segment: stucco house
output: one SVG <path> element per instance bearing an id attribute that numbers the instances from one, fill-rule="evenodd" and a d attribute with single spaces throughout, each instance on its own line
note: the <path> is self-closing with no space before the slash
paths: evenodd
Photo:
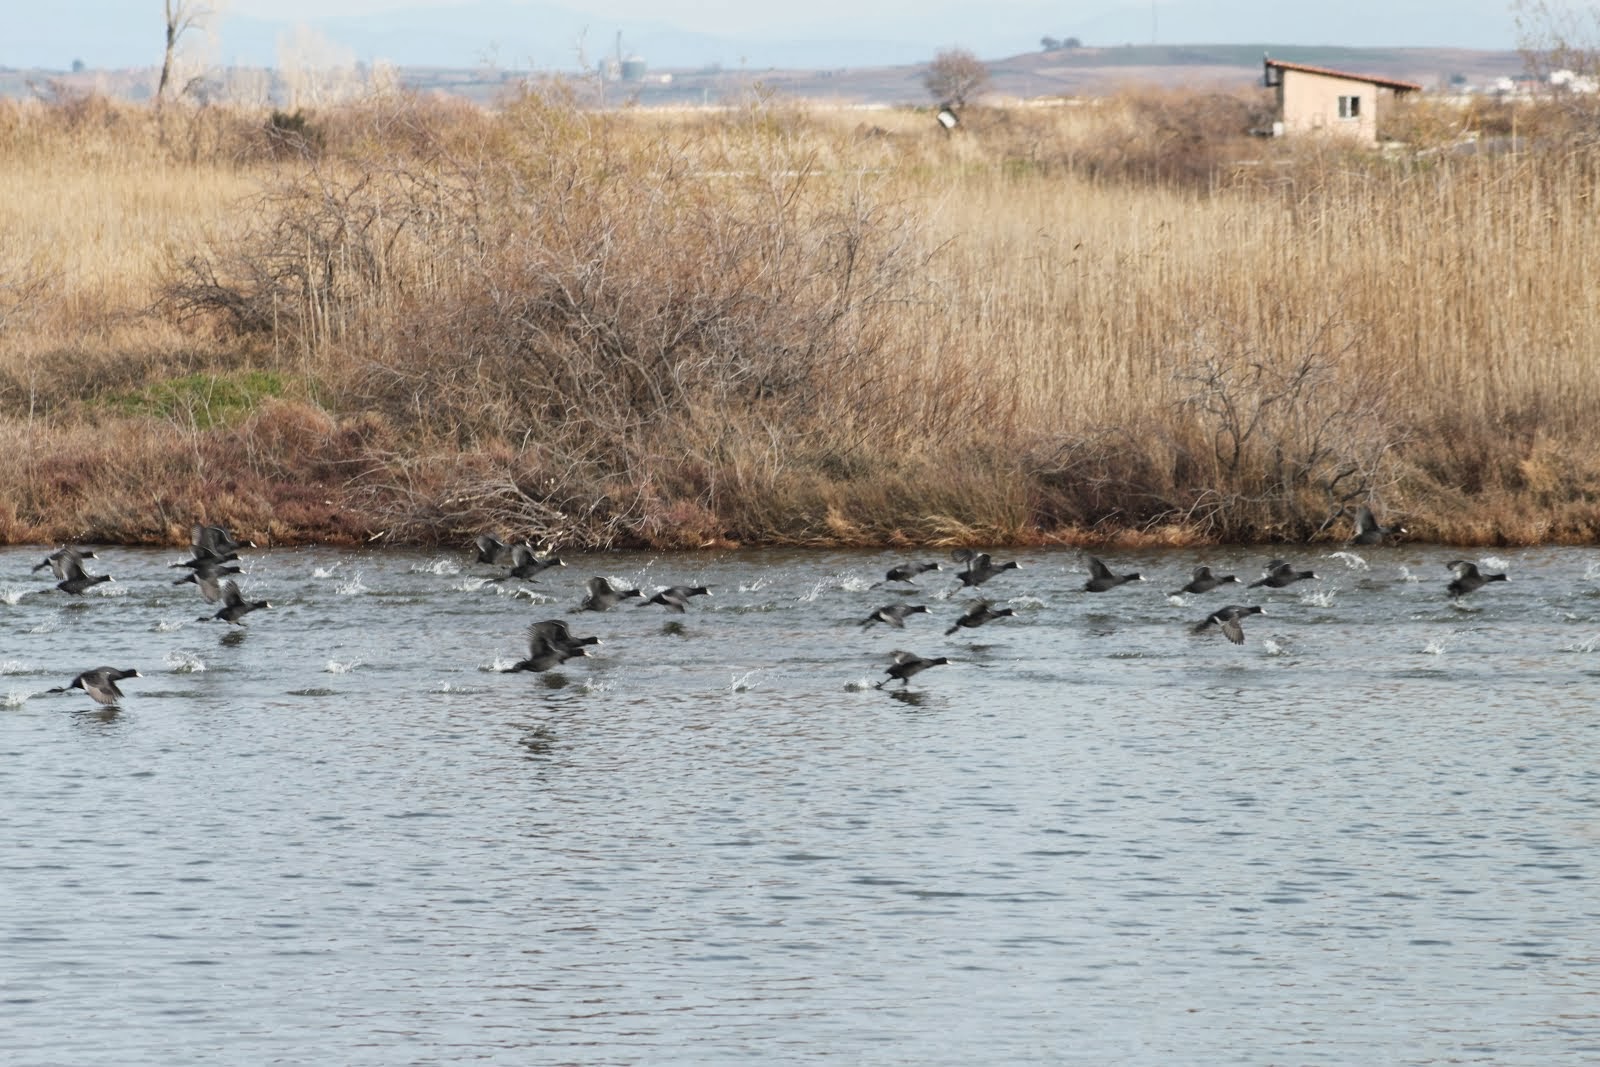
<path id="1" fill-rule="evenodd" d="M 1343 137 L 1369 144 L 1376 144 L 1379 108 L 1398 96 L 1423 88 L 1416 83 L 1267 58 L 1265 62 L 1264 85 L 1276 89 L 1277 117 L 1273 132 L 1290 135 L 1312 133 Z"/>

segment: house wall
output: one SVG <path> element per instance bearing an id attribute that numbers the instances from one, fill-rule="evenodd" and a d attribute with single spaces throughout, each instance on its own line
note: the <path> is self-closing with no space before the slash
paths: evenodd
<path id="1" fill-rule="evenodd" d="M 1281 82 L 1278 90 L 1280 110 L 1286 133 L 1318 132 L 1329 135 L 1345 136 L 1376 144 L 1377 134 L 1376 114 L 1378 105 L 1379 87 L 1371 83 L 1293 70 L 1280 70 Z M 1357 96 L 1360 100 L 1357 118 L 1340 118 L 1338 102 L 1340 96 Z"/>

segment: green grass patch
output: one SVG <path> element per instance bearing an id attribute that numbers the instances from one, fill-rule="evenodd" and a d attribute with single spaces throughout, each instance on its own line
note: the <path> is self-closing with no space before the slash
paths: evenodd
<path id="1" fill-rule="evenodd" d="M 135 391 L 118 394 L 110 398 L 109 404 L 123 414 L 170 421 L 184 426 L 205 429 L 235 424 L 254 411 L 267 398 L 283 396 L 288 387 L 286 377 L 273 371 L 254 370 L 230 374 L 198 373 L 155 383 Z"/>

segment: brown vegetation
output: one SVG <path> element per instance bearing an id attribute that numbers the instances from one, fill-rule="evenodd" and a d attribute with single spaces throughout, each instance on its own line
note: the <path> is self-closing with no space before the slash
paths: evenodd
<path id="1" fill-rule="evenodd" d="M 1337 538 L 1341 506 L 1366 500 L 1425 539 L 1484 542 L 1591 539 L 1600 528 L 1600 440 L 1591 417 L 1600 388 L 1587 366 L 1600 332 L 1593 282 L 1600 253 L 1600 156 L 1535 107 L 1518 114 L 1514 151 L 1457 151 L 1462 131 L 1494 138 L 1493 113 L 1407 111 L 1418 150 L 1381 156 L 1244 138 L 1258 99 L 1145 92 L 1055 108 L 973 109 L 947 138 L 927 114 L 808 111 L 763 100 L 694 115 L 586 111 L 556 92 L 530 92 L 493 109 L 400 95 L 294 115 L 214 108 L 145 110 L 77 96 L 0 108 L 0 540 L 173 541 L 195 520 L 224 523 L 257 541 L 454 541 L 485 527 L 572 545 L 879 544 L 1121 539 L 1154 542 Z"/>

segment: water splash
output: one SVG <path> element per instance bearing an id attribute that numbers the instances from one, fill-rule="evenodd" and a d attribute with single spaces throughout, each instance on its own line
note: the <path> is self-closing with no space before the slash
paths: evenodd
<path id="1" fill-rule="evenodd" d="M 0 708 L 13 709 L 20 707 L 34 694 L 14 689 L 7 692 L 5 696 L 0 699 Z"/>
<path id="2" fill-rule="evenodd" d="M 1600 579 L 1600 561 L 1592 560 L 1587 562 L 1582 579 L 1590 581 Z"/>
<path id="3" fill-rule="evenodd" d="M 810 603 L 815 602 L 818 598 L 829 586 L 829 581 L 826 579 L 814 582 L 810 590 L 800 595 L 797 600 L 803 603 Z"/>
<path id="4" fill-rule="evenodd" d="M 1452 633 L 1432 638 L 1425 644 L 1422 650 L 1424 654 L 1439 656 L 1444 654 L 1459 639 L 1460 633 Z"/>
<path id="5" fill-rule="evenodd" d="M 578 687 L 586 692 L 603 693 L 613 689 L 613 683 L 609 681 L 601 681 L 589 676 L 580 683 Z"/>
<path id="6" fill-rule="evenodd" d="M 164 657 L 164 661 L 170 671 L 179 674 L 189 674 L 204 673 L 207 669 L 205 663 L 195 654 L 188 652 L 175 650 L 167 652 Z"/>
<path id="7" fill-rule="evenodd" d="M 1337 587 L 1320 590 L 1308 591 L 1301 594 L 1299 601 L 1303 605 L 1322 608 L 1331 607 L 1338 591 Z"/>
<path id="8" fill-rule="evenodd" d="M 732 678 L 729 691 L 733 693 L 747 692 L 756 687 L 759 683 L 752 680 L 761 672 L 760 669 L 752 669 L 741 675 L 735 674 Z"/>
<path id="9" fill-rule="evenodd" d="M 317 579 L 325 579 L 330 578 L 343 561 L 336 561 L 326 566 L 314 568 L 313 573 L 313 577 Z"/>
<path id="10" fill-rule="evenodd" d="M 1419 583 L 1423 580 L 1421 576 L 1414 574 L 1408 566 L 1401 564 L 1398 568 L 1400 580 L 1409 583 Z"/>
<path id="11" fill-rule="evenodd" d="M 1505 570 L 1509 568 L 1509 563 L 1505 558 L 1494 556 L 1486 556 L 1481 558 L 1479 562 L 1481 567 L 1499 570 Z"/>
<path id="12" fill-rule="evenodd" d="M 1271 656 L 1287 656 L 1291 654 L 1291 650 L 1287 643 L 1273 637 L 1267 637 L 1262 640 L 1262 649 L 1265 654 Z"/>
<path id="13" fill-rule="evenodd" d="M 58 628 L 57 623 L 52 620 L 45 620 L 30 628 L 28 632 L 32 634 L 46 634 L 55 632 Z"/>
<path id="14" fill-rule="evenodd" d="M 1565 652 L 1593 653 L 1600 644 L 1600 634 L 1595 634 L 1583 640 L 1566 645 L 1561 649 Z"/>
<path id="15" fill-rule="evenodd" d="M 413 565 L 410 569 L 410 573 L 422 573 L 443 576 L 459 574 L 461 569 L 459 562 L 451 558 L 440 557 L 424 563 Z"/>
<path id="16" fill-rule="evenodd" d="M 508 670 L 520 660 L 513 658 L 505 658 L 497 656 L 488 664 L 479 666 L 479 670 L 487 672 L 503 672 Z"/>
<path id="17" fill-rule="evenodd" d="M 31 670 L 27 665 L 20 661 L 16 660 L 5 660 L 0 662 L 0 676 L 7 675 L 27 673 Z"/>
<path id="18" fill-rule="evenodd" d="M 872 588 L 875 583 L 867 578 L 852 574 L 837 579 L 837 586 L 842 590 L 850 592 L 861 592 Z"/>
<path id="19" fill-rule="evenodd" d="M 876 688 L 876 683 L 870 679 L 866 678 L 859 678 L 846 683 L 844 687 L 846 692 L 859 692 Z"/>
<path id="20" fill-rule="evenodd" d="M 357 660 L 342 662 L 330 659 L 326 664 L 324 668 L 324 673 L 339 674 L 343 674 L 351 672 L 361 665 L 361 661 Z"/>
<path id="21" fill-rule="evenodd" d="M 1027 594 L 1005 600 L 1004 604 L 1015 608 L 1036 609 L 1045 607 L 1045 601 L 1037 597 Z"/>
<path id="22" fill-rule="evenodd" d="M 185 624 L 185 620 L 175 619 L 163 619 L 154 624 L 151 628 L 152 632 L 161 633 L 171 632 L 180 628 Z"/>
<path id="23" fill-rule="evenodd" d="M 348 596 L 357 595 L 367 592 L 368 588 L 362 583 L 362 573 L 358 571 L 352 577 L 336 584 L 334 588 L 339 595 Z"/>
<path id="24" fill-rule="evenodd" d="M 452 584 L 451 588 L 461 592 L 475 592 L 491 582 L 488 578 L 468 576 Z"/>
<path id="25" fill-rule="evenodd" d="M 1329 554 L 1327 558 L 1342 561 L 1349 570 L 1369 571 L 1370 567 L 1367 561 L 1362 557 L 1354 553 L 1346 551 L 1338 551 Z"/>
<path id="26" fill-rule="evenodd" d="M 0 603 L 14 606 L 20 602 L 23 597 L 27 595 L 28 589 L 17 587 L 6 587 L 0 590 Z"/>
<path id="27" fill-rule="evenodd" d="M 741 584 L 737 587 L 739 592 L 745 593 L 758 592 L 770 584 L 770 580 L 767 576 L 763 575 L 750 582 Z"/>
<path id="28" fill-rule="evenodd" d="M 129 595 L 129 590 L 127 586 L 118 584 L 114 582 L 105 582 L 91 586 L 84 595 L 89 595 L 107 598 L 121 598 Z"/>

